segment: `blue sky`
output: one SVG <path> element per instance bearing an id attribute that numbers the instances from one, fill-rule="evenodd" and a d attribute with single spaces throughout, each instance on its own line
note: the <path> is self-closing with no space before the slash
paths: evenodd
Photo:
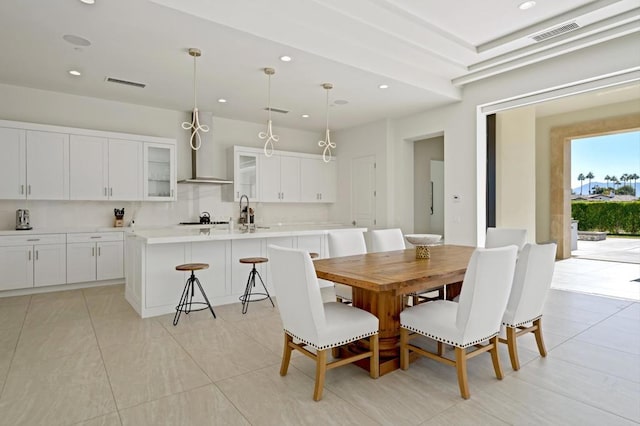
<path id="1" fill-rule="evenodd" d="M 571 188 L 579 188 L 581 184 L 577 179 L 580 172 L 586 176 L 590 171 L 596 176 L 591 182 L 605 182 L 604 178 L 606 175 L 615 176 L 619 179 L 621 175 L 635 173 L 640 175 L 640 131 L 586 138 L 573 139 L 571 146 Z M 587 184 L 589 180 L 585 180 L 582 184 Z"/>

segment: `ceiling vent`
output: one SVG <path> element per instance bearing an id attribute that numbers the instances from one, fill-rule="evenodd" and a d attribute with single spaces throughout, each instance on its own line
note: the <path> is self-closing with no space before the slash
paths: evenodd
<path id="1" fill-rule="evenodd" d="M 147 84 L 129 81 L 110 77 L 106 77 L 105 80 L 107 82 L 120 84 L 130 86 L 141 88 L 145 88 Z"/>
<path id="2" fill-rule="evenodd" d="M 264 109 L 265 111 L 269 111 L 284 114 L 286 114 L 290 112 L 287 110 L 275 108 L 271 107 L 272 108 L 266 107 Z"/>
<path id="3" fill-rule="evenodd" d="M 540 42 L 574 30 L 580 28 L 580 26 L 574 22 L 571 22 L 539 34 L 531 37 L 537 42 Z"/>

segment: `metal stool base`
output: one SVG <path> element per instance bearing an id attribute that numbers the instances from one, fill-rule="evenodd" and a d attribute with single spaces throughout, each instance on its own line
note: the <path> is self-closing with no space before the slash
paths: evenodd
<path id="1" fill-rule="evenodd" d="M 260 274 L 255 267 L 254 263 L 250 272 L 244 294 L 238 298 L 242 303 L 242 313 L 246 314 L 248 310 L 248 306 L 250 302 L 255 302 L 264 300 L 269 299 L 269 300 L 274 308 L 275 306 L 263 281 Z M 252 292 L 252 288 L 256 286 L 256 274 L 259 279 L 261 283 L 265 293 L 259 292 Z M 259 296 L 259 298 L 255 298 L 252 296 Z"/>
<path id="2" fill-rule="evenodd" d="M 177 326 L 181 313 L 183 312 L 188 315 L 190 312 L 194 312 L 209 309 L 215 320 L 216 316 L 215 313 L 203 289 L 199 280 L 195 276 L 194 272 L 191 270 L 191 274 L 186 283 L 181 297 L 179 303 L 176 307 L 176 312 L 174 316 L 173 325 Z M 192 301 L 194 294 L 195 285 L 196 283 L 206 302 L 194 302 Z M 193 305 L 198 305 L 196 306 L 205 305 L 201 308 L 193 309 Z"/>

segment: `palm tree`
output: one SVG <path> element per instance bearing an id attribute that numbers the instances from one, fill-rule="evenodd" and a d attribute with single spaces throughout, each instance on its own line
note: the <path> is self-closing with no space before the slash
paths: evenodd
<path id="1" fill-rule="evenodd" d="M 614 189 L 616 189 L 616 186 L 621 184 L 620 183 L 620 182 L 616 176 L 612 176 L 612 181 L 614 185 Z"/>
<path id="2" fill-rule="evenodd" d="M 588 193 L 591 194 L 591 179 L 593 179 L 595 177 L 592 172 L 589 172 L 586 176 L 586 177 L 589 181 L 588 185 L 589 190 Z"/>
<path id="3" fill-rule="evenodd" d="M 611 179 L 612 178 L 608 175 L 607 174 L 604 178 L 604 179 L 607 183 L 607 188 L 609 188 L 609 182 Z"/>
<path id="4" fill-rule="evenodd" d="M 634 181 L 634 196 L 637 196 L 636 190 L 637 186 L 637 179 L 639 179 L 640 177 L 638 174 L 634 173 L 629 175 L 628 174 L 628 179 Z"/>
<path id="5" fill-rule="evenodd" d="M 583 191 L 583 186 L 582 182 L 586 179 L 584 175 L 581 172 L 577 178 L 580 182 L 580 195 L 582 195 Z"/>
<path id="6" fill-rule="evenodd" d="M 620 177 L 620 181 L 623 183 L 623 187 L 625 185 L 628 180 L 628 174 L 624 173 L 626 174 L 624 174 Z"/>

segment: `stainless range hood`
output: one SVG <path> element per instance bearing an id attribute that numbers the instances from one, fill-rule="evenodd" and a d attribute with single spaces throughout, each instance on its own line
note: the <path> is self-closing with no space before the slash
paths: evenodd
<path id="1" fill-rule="evenodd" d="M 231 180 L 220 178 L 205 176 L 197 176 L 197 150 L 191 150 L 191 162 L 192 174 L 191 178 L 186 179 L 178 181 L 177 183 L 180 184 L 188 183 L 193 184 L 231 184 L 234 182 Z"/>

